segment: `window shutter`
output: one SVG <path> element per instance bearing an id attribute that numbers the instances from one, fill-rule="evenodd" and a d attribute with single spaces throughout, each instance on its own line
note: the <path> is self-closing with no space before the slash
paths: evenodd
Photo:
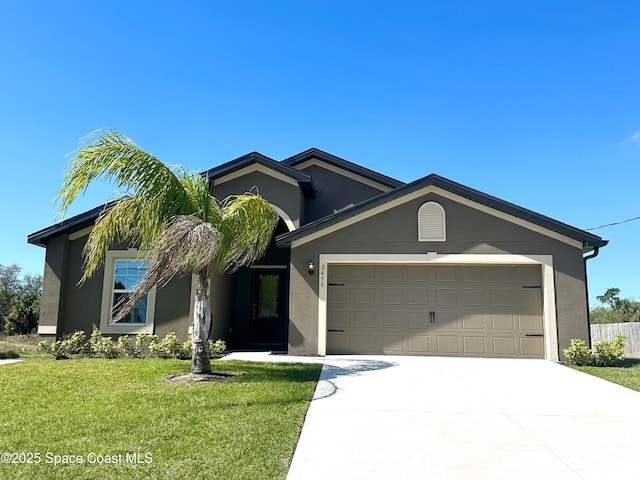
<path id="1" fill-rule="evenodd" d="M 446 241 L 446 234 L 445 213 L 443 207 L 439 204 L 435 202 L 426 202 L 418 209 L 418 241 Z"/>

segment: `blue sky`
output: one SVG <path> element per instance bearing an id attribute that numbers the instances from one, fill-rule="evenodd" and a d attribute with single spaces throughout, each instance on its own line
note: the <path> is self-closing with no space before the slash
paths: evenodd
<path id="1" fill-rule="evenodd" d="M 6 0 L 0 3 L 0 151 L 3 231 L 0 235 L 0 265 L 20 264 L 27 273 L 42 273 L 44 249 L 26 244 L 26 235 L 55 222 L 54 198 L 62 182 L 66 162 L 82 136 L 102 126 L 119 130 L 165 161 L 203 170 L 255 150 L 279 160 L 314 146 L 406 182 L 433 172 L 583 229 L 640 216 L 637 194 L 640 169 L 640 64 L 637 60 L 640 41 L 640 3 L 631 1 L 499 1 L 395 2 L 347 1 L 113 1 L 107 2 Z M 640 220 L 593 231 L 611 242 L 588 266 L 592 301 L 608 287 L 619 287 L 624 297 L 640 298 L 635 244 L 640 235 Z M 110 185 L 97 185 L 75 204 L 68 216 L 99 205 L 115 194 Z"/>

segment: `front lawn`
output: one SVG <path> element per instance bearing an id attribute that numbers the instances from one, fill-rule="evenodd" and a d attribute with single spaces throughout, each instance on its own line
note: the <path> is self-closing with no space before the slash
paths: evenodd
<path id="1" fill-rule="evenodd" d="M 69 479 L 115 478 L 120 479 L 266 479 L 285 478 L 320 370 L 320 365 L 292 365 L 221 361 L 212 362 L 213 371 L 233 372 L 238 375 L 226 381 L 179 384 L 161 382 L 166 375 L 190 371 L 190 361 L 147 359 L 85 359 L 56 361 L 48 358 L 34 357 L 24 362 L 0 366 L 0 479 L 44 478 Z M 11 459 L 19 463 L 8 463 L 5 452 L 13 453 Z"/>
<path id="2" fill-rule="evenodd" d="M 637 391 L 640 391 L 640 359 L 626 359 L 621 367 L 597 367 L 591 366 L 573 367 L 576 369 L 581 371 Z"/>

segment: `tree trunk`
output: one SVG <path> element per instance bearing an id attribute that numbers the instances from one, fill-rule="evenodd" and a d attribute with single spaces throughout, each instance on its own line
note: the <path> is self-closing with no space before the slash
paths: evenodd
<path id="1" fill-rule="evenodd" d="M 208 269 L 197 272 L 198 284 L 196 291 L 195 299 L 193 325 L 192 340 L 192 367 L 191 372 L 194 374 L 204 374 L 211 373 L 209 342 L 209 335 L 211 324 L 211 311 L 208 291 L 209 285 Z"/>

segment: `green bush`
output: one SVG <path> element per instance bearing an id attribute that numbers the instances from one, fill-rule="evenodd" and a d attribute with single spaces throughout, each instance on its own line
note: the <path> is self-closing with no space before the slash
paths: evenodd
<path id="1" fill-rule="evenodd" d="M 622 363 L 624 356 L 624 346 L 626 337 L 623 333 L 614 338 L 611 342 L 609 342 L 602 340 L 594 343 L 594 353 L 597 365 L 604 366 L 617 366 Z"/>
<path id="2" fill-rule="evenodd" d="M 136 353 L 135 348 L 131 341 L 130 337 L 128 335 L 124 335 L 119 337 L 117 343 L 117 349 L 119 356 L 124 357 L 137 357 Z"/>
<path id="3" fill-rule="evenodd" d="M 64 336 L 62 342 L 61 340 L 60 348 L 67 356 L 74 355 L 85 355 L 90 353 L 90 347 L 87 341 L 86 335 L 84 331 L 76 330 L 72 335 L 68 336 Z"/>
<path id="4" fill-rule="evenodd" d="M 175 332 L 169 332 L 162 341 L 158 341 L 157 338 L 153 339 L 149 345 L 149 350 L 155 355 L 161 358 L 184 358 L 183 351 L 183 344 L 180 343 Z"/>
<path id="5" fill-rule="evenodd" d="M 214 342 L 211 340 L 209 340 L 209 344 L 210 354 L 213 356 L 220 356 L 224 354 L 226 350 L 226 344 L 223 340 L 219 339 L 218 340 Z"/>
<path id="6" fill-rule="evenodd" d="M 105 358 L 117 358 L 119 355 L 119 350 L 113 342 L 111 337 L 103 337 L 101 333 L 97 330 L 94 330 L 89 340 L 91 356 Z"/>
<path id="7" fill-rule="evenodd" d="M 591 351 L 583 340 L 574 338 L 570 340 L 570 347 L 563 350 L 563 354 L 571 364 L 579 366 L 591 364 L 593 355 Z"/>
<path id="8" fill-rule="evenodd" d="M 0 351 L 0 359 L 10 359 L 19 358 L 19 354 L 17 352 L 13 351 Z"/>
<path id="9" fill-rule="evenodd" d="M 146 333 L 141 333 L 136 336 L 135 344 L 131 344 L 131 339 L 127 334 L 118 338 L 117 345 L 113 342 L 111 337 L 103 337 L 99 331 L 95 329 L 88 341 L 84 332 L 79 331 L 58 341 L 50 343 L 44 340 L 38 343 L 38 350 L 50 355 L 57 359 L 88 356 L 105 358 L 132 357 L 142 358 L 150 355 L 163 358 L 191 359 L 191 339 L 181 343 L 174 332 L 169 333 L 160 341 L 157 335 L 150 335 Z M 222 339 L 214 342 L 209 340 L 210 353 L 213 358 L 221 356 L 226 350 L 226 344 Z"/>

